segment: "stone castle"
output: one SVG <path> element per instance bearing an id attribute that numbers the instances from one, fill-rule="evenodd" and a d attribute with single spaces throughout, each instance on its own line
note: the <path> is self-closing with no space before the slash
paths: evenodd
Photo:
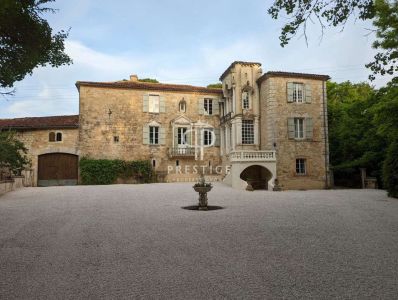
<path id="1" fill-rule="evenodd" d="M 79 116 L 73 116 L 9 119 L 0 120 L 0 129 L 16 129 L 19 137 L 27 146 L 32 163 L 33 182 L 38 185 L 77 184 L 79 180 L 78 161 L 80 157 L 132 160 L 149 160 L 161 181 L 169 182 L 184 181 L 195 181 L 202 171 L 211 180 L 220 180 L 235 188 L 271 189 L 275 188 L 290 189 L 320 189 L 328 187 L 328 143 L 326 82 L 330 77 L 323 75 L 283 72 L 262 72 L 261 63 L 236 61 L 231 64 L 221 76 L 222 88 L 209 88 L 183 85 L 141 82 L 136 75 L 130 76 L 130 80 L 111 82 L 92 82 L 80 81 L 76 83 L 79 93 Z"/>

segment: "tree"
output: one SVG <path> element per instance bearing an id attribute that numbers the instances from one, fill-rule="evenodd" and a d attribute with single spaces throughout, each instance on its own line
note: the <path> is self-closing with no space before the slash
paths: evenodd
<path id="1" fill-rule="evenodd" d="M 394 140 L 390 145 L 387 152 L 386 158 L 384 162 L 383 169 L 383 174 L 384 184 L 388 192 L 388 196 L 398 198 L 398 140 Z"/>
<path id="2" fill-rule="evenodd" d="M 38 66 L 44 66 L 48 64 L 54 67 L 71 64 L 73 62 L 64 51 L 64 41 L 67 37 L 69 33 L 62 30 L 54 34 L 47 21 L 42 18 L 43 13 L 56 13 L 55 9 L 42 6 L 55 0 L 2 0 L 0 3 L 0 87 L 4 89 L 13 87 L 14 83 L 23 79 L 27 74 L 31 74 L 34 68 Z"/>
<path id="3" fill-rule="evenodd" d="M 160 83 L 159 82 L 157 79 L 149 78 L 144 78 L 142 79 L 138 79 L 139 82 L 156 83 Z"/>
<path id="4" fill-rule="evenodd" d="M 306 30 L 308 21 L 312 22 L 316 19 L 324 33 L 325 27 L 333 27 L 342 26 L 343 28 L 350 17 L 355 16 L 361 20 L 366 20 L 373 19 L 375 28 L 376 40 L 372 46 L 379 51 L 374 58 L 374 62 L 365 65 L 374 73 L 368 77 L 373 80 L 376 74 L 384 75 L 387 74 L 393 75 L 398 69 L 398 0 L 330 0 L 275 0 L 273 4 L 268 11 L 272 18 L 278 19 L 281 13 L 285 12 L 292 20 L 283 26 L 280 37 L 281 45 L 283 48 L 296 35 L 300 28 L 303 28 L 303 34 L 307 42 L 307 37 Z"/>
<path id="5" fill-rule="evenodd" d="M 207 85 L 207 88 L 222 88 L 222 83 L 213 83 L 215 84 L 211 84 Z"/>
<path id="6" fill-rule="evenodd" d="M 18 140 L 15 136 L 15 132 L 9 131 L 0 132 L 0 171 L 6 169 L 10 171 L 14 174 L 20 174 L 24 167 L 30 164 L 30 162 L 26 155 L 27 149 L 22 142 Z"/>

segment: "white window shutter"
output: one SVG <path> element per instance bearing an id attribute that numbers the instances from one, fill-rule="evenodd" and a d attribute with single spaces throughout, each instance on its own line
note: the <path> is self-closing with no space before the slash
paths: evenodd
<path id="1" fill-rule="evenodd" d="M 218 115 L 219 113 L 219 103 L 218 99 L 213 99 L 212 108 L 212 114 L 214 115 Z"/>
<path id="2" fill-rule="evenodd" d="M 143 97 L 143 112 L 148 112 L 149 108 L 149 96 L 148 94 L 144 94 Z"/>
<path id="3" fill-rule="evenodd" d="M 314 138 L 313 137 L 313 119 L 311 118 L 306 118 L 305 120 L 306 122 L 305 127 L 306 125 L 306 129 L 305 134 L 306 134 L 305 138 L 310 139 Z"/>
<path id="4" fill-rule="evenodd" d="M 288 123 L 288 138 L 290 139 L 294 139 L 295 137 L 295 129 L 294 118 L 289 118 L 287 119 Z"/>
<path id="5" fill-rule="evenodd" d="M 145 145 L 149 144 L 149 127 L 146 123 L 143 127 L 143 144 Z"/>
<path id="6" fill-rule="evenodd" d="M 165 145 L 166 138 L 165 133 L 165 129 L 164 127 L 160 127 L 159 130 L 159 144 L 161 145 Z"/>
<path id="7" fill-rule="evenodd" d="M 173 132 L 174 136 L 174 143 L 176 143 L 172 146 L 177 147 L 178 145 L 178 127 L 175 127 L 174 130 L 174 134 Z"/>
<path id="8" fill-rule="evenodd" d="M 293 82 L 288 82 L 287 85 L 287 102 L 293 102 L 293 94 L 294 86 Z"/>
<path id="9" fill-rule="evenodd" d="M 191 136 L 192 136 L 190 129 L 188 127 L 187 131 L 188 130 L 185 135 L 185 141 L 188 146 L 192 146 Z"/>
<path id="10" fill-rule="evenodd" d="M 312 95 L 311 86 L 310 84 L 305 84 L 305 102 L 307 103 L 311 103 L 312 99 Z"/>
<path id="11" fill-rule="evenodd" d="M 202 97 L 200 100 L 199 98 L 198 105 L 198 113 L 201 115 L 205 114 L 204 113 L 204 100 Z"/>
<path id="12" fill-rule="evenodd" d="M 159 107 L 159 112 L 161 113 L 165 113 L 166 111 L 166 109 L 165 96 L 161 95 L 160 97 L 159 104 L 160 102 Z"/>
<path id="13" fill-rule="evenodd" d="M 214 136 L 215 140 L 214 142 L 214 146 L 220 146 L 220 129 L 218 128 L 214 128 Z"/>

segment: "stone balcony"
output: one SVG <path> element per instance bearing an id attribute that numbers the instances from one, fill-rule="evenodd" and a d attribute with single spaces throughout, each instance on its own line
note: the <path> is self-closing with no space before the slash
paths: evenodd
<path id="1" fill-rule="evenodd" d="M 171 147 L 173 148 L 169 148 L 169 156 L 172 157 L 195 157 L 195 148 L 191 147 L 187 147 L 181 148 L 183 147 Z"/>
<path id="2" fill-rule="evenodd" d="M 229 157 L 230 161 L 233 162 L 275 162 L 276 160 L 276 154 L 274 150 L 251 151 L 247 151 L 244 150 L 240 151 L 234 151 L 230 152 Z"/>

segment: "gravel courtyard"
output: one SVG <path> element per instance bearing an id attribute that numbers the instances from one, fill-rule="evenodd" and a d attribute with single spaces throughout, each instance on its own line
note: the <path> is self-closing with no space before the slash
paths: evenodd
<path id="1" fill-rule="evenodd" d="M 90 186 L 38 188 L 26 188 L 0 196 L 0 299 L 29 298 L 41 299 L 120 298 L 208 299 L 223 298 L 293 299 L 297 298 L 392 299 L 398 296 L 398 200 L 387 198 L 384 191 L 365 190 L 303 191 L 273 192 L 258 191 L 252 192 L 238 191 L 217 183 L 209 195 L 209 204 L 223 206 L 222 210 L 204 212 L 184 210 L 180 207 L 196 204 L 197 196 L 190 183 L 172 184 Z"/>

